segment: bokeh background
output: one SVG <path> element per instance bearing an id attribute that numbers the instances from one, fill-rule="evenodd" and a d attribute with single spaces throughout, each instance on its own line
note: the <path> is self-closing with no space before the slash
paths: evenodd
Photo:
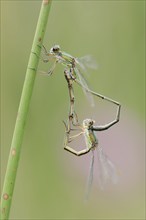
<path id="1" fill-rule="evenodd" d="M 117 185 L 108 187 L 103 191 L 99 190 L 97 177 L 98 167 L 95 160 L 94 179 L 89 200 L 86 204 L 84 198 L 90 160 L 90 154 L 79 158 L 63 150 L 64 130 L 62 120 L 67 118 L 69 103 L 68 91 L 63 72 L 63 66 L 58 65 L 54 74 L 50 78 L 43 75 L 37 74 L 24 136 L 21 156 L 15 188 L 10 218 L 13 219 L 138 219 L 144 219 L 145 184 L 144 149 L 145 132 L 144 128 L 145 80 L 144 70 L 145 64 L 145 31 L 145 20 L 144 1 L 70 1 L 56 0 L 52 2 L 44 43 L 48 50 L 55 44 L 59 44 L 63 50 L 77 57 L 92 54 L 98 62 L 98 69 L 90 72 L 87 78 L 92 89 L 116 100 L 122 104 L 121 119 L 119 123 L 107 131 L 97 134 L 100 144 L 105 152 L 116 165 L 118 170 L 119 180 Z M 16 117 L 30 51 L 41 5 L 41 1 L 8 1 L 1 1 L 1 108 L 2 112 L 1 117 L 1 185 L 3 184 L 4 176 Z M 75 86 L 76 108 L 81 122 L 85 118 L 94 118 L 100 125 L 115 119 L 116 107 L 108 103 L 95 99 L 95 108 L 91 108 L 81 89 Z M 48 70 L 50 65 L 40 62 L 39 70 Z"/>

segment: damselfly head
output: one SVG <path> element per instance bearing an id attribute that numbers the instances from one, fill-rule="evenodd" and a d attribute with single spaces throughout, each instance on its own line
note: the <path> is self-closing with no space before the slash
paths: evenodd
<path id="1" fill-rule="evenodd" d="M 92 127 L 95 122 L 94 120 L 90 119 L 87 119 L 83 120 L 83 127 L 89 129 Z"/>
<path id="2" fill-rule="evenodd" d="M 50 53 L 54 53 L 55 54 L 59 52 L 60 50 L 60 46 L 59 45 L 55 45 L 50 49 Z"/>

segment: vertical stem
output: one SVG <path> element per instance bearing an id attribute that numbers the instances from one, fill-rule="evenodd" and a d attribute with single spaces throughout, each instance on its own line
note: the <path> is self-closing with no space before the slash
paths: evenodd
<path id="1" fill-rule="evenodd" d="M 47 24 L 48 17 L 51 4 L 51 0 L 43 0 L 37 25 L 33 43 L 30 55 L 25 79 L 23 88 L 20 102 L 16 121 L 15 127 L 12 140 L 10 152 L 5 176 L 3 189 L 1 199 L 1 218 L 2 220 L 10 218 L 9 217 L 13 193 L 15 182 L 20 155 L 21 150 L 21 146 L 24 132 L 25 124 L 29 108 L 31 96 L 32 94 L 34 83 L 36 75 L 36 71 L 38 66 L 40 53 L 41 51 L 41 47 L 44 36 L 45 31 Z"/>

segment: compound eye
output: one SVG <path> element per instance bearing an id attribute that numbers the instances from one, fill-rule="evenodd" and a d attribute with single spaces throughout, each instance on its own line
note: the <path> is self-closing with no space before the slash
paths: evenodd
<path id="1" fill-rule="evenodd" d="M 92 120 L 90 120 L 89 124 L 91 127 L 94 123 L 94 121 Z"/>
<path id="2" fill-rule="evenodd" d="M 60 49 L 59 45 L 55 45 L 52 49 L 53 52 L 58 52 Z"/>

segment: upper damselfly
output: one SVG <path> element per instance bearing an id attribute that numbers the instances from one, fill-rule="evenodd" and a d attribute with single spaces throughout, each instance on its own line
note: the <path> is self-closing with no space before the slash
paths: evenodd
<path id="1" fill-rule="evenodd" d="M 83 74 L 83 72 L 87 72 L 88 67 L 89 68 L 93 69 L 97 69 L 97 65 L 95 60 L 92 55 L 88 55 L 80 58 L 76 58 L 69 54 L 61 50 L 59 45 L 55 45 L 49 50 L 51 51 L 47 51 L 47 50 L 44 46 L 42 47 L 44 52 L 45 57 L 43 57 L 43 61 L 46 62 L 52 61 L 53 63 L 51 68 L 49 69 L 47 73 L 48 75 L 52 75 L 53 72 L 56 67 L 57 63 L 61 63 L 64 67 L 65 66 L 66 71 L 68 71 L 70 75 L 70 79 L 73 81 L 77 80 L 80 84 L 81 85 L 83 90 L 87 96 L 87 97 L 91 103 L 91 105 L 94 105 L 93 97 L 91 95 L 89 91 L 88 93 L 86 89 L 90 90 L 89 89 L 88 84 Z"/>

